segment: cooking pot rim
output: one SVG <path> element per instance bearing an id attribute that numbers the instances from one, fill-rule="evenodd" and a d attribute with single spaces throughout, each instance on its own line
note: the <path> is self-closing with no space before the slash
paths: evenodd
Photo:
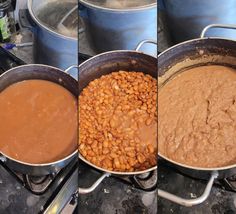
<path id="1" fill-rule="evenodd" d="M 132 50 L 112 50 L 114 51 L 109 51 L 98 54 L 93 56 L 80 64 L 79 67 L 80 68 L 85 64 L 92 60 L 94 60 L 94 59 L 104 55 L 118 53 L 136 53 L 150 57 L 152 57 L 152 58 L 157 60 L 157 57 L 138 51 Z"/>
<path id="2" fill-rule="evenodd" d="M 91 3 L 87 2 L 84 0 L 80 0 L 79 2 L 85 6 L 86 6 L 93 9 L 97 9 L 101 10 L 106 11 L 117 13 L 124 12 L 128 13 L 129 12 L 138 12 L 143 10 L 150 9 L 157 7 L 157 2 L 149 4 L 145 6 L 136 7 L 136 8 L 119 9 L 115 9 L 103 7 L 95 5 L 94 5 Z"/>
<path id="3" fill-rule="evenodd" d="M 52 68 L 53 69 L 61 72 L 69 76 L 69 78 L 71 78 L 76 81 L 78 80 L 76 80 L 63 70 L 59 68 L 49 65 L 43 64 L 31 63 L 33 64 L 25 64 L 10 68 L 10 69 L 1 74 L 0 73 L 0 78 L 3 78 L 1 77 L 7 74 L 8 73 L 13 71 L 11 70 L 14 70 L 18 68 L 27 67 L 33 66 L 42 67 Z"/>
<path id="4" fill-rule="evenodd" d="M 202 38 L 197 38 L 189 40 L 187 40 L 183 42 L 179 43 L 168 48 L 162 52 L 158 55 L 158 58 L 165 54 L 167 52 L 173 49 L 183 45 L 198 41 L 202 41 L 206 40 L 207 41 L 212 40 L 227 41 L 236 43 L 236 38 L 235 40 L 231 39 L 229 39 L 221 37 L 206 37 Z"/>
<path id="5" fill-rule="evenodd" d="M 117 171 L 113 171 L 105 169 L 101 167 L 97 166 L 94 164 L 85 159 L 78 151 L 79 157 L 79 158 L 87 164 L 93 167 L 94 168 L 99 170 L 103 172 L 109 173 L 115 175 L 138 175 L 153 171 L 157 169 L 157 165 L 154 166 L 150 168 L 144 170 L 138 171 L 129 172 Z"/>
<path id="6" fill-rule="evenodd" d="M 56 165 L 69 159 L 78 154 L 78 150 L 76 149 L 75 151 L 62 159 L 52 162 L 38 164 L 34 163 L 36 164 L 20 161 L 22 160 L 18 160 L 9 156 L 2 152 L 0 152 L 0 153 L 4 160 L 4 158 L 6 158 L 13 161 L 26 166 L 33 167 L 44 167 Z"/>
<path id="7" fill-rule="evenodd" d="M 203 167 L 199 167 L 191 166 L 186 164 L 180 163 L 176 161 L 172 160 L 164 155 L 163 155 L 159 152 L 158 151 L 158 156 L 171 163 L 178 166 L 186 168 L 193 170 L 208 171 L 221 171 L 229 169 L 236 168 L 236 163 L 234 164 L 229 165 L 221 167 L 213 167 L 209 168 Z"/>
<path id="8" fill-rule="evenodd" d="M 111 171 L 100 167 L 95 165 L 87 160 L 81 155 L 79 151 L 78 150 L 79 158 L 86 163 L 94 168 L 99 170 L 105 172 L 116 175 L 137 175 L 153 171 L 157 169 L 157 165 L 154 166 L 150 168 L 140 171 L 129 172 L 115 171 Z M 104 55 L 118 53 L 133 53 L 138 54 L 136 53 L 150 57 L 157 60 L 157 58 L 151 55 L 145 54 L 145 53 L 133 50 L 113 50 L 115 51 L 110 51 L 99 54 L 92 57 L 80 64 L 79 67 L 80 68 L 85 64 L 86 64 L 92 60 L 93 60 L 96 58 L 100 57 Z"/>
<path id="9" fill-rule="evenodd" d="M 27 4 L 29 12 L 34 21 L 40 26 L 51 33 L 55 35 L 60 37 L 60 38 L 69 40 L 74 41 L 78 41 L 78 38 L 74 37 L 70 37 L 59 33 L 55 31 L 54 31 L 41 22 L 36 16 L 33 11 L 32 6 L 33 6 L 32 3 L 33 0 L 28 0 Z"/>
<path id="10" fill-rule="evenodd" d="M 186 168 L 193 170 L 208 171 L 220 171 L 229 169 L 236 168 L 236 163 L 234 164 L 229 165 L 221 167 L 210 167 L 212 168 L 198 167 L 192 166 L 177 162 L 173 160 L 172 160 L 164 155 L 163 155 L 159 152 L 158 151 L 158 156 L 171 163 L 178 166 Z M 158 55 L 158 58 L 165 54 L 171 50 L 180 46 L 185 45 L 183 44 L 188 44 L 197 41 L 201 41 L 218 40 L 225 41 L 236 42 L 236 40 L 229 39 L 218 37 L 205 37 L 203 38 L 198 38 L 185 41 L 177 44 L 167 49 Z"/>
<path id="11" fill-rule="evenodd" d="M 61 162 L 63 162 L 69 159 L 74 156 L 78 153 L 78 149 L 72 152 L 72 153 L 61 159 L 53 162 L 47 163 L 38 164 L 34 164 L 26 162 L 21 161 L 13 158 L 7 155 L 3 152 L 0 151 L 0 157 L 2 154 L 2 156 L 7 158 L 18 163 L 29 166 L 36 167 L 42 167 L 46 166 L 55 165 Z M 34 66 L 41 67 L 48 67 L 56 70 L 62 72 L 67 75 L 74 80 L 71 76 L 64 71 L 58 68 L 52 66 L 41 64 L 25 64 L 27 65 L 22 65 L 15 67 L 12 68 L 8 70 L 2 74 L 0 75 L 0 79 L 5 75 L 13 70 L 17 69 L 18 68 Z"/>

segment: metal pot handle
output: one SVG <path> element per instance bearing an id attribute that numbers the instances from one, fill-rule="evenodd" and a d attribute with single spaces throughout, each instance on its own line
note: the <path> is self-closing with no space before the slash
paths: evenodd
<path id="1" fill-rule="evenodd" d="M 79 66 L 77 65 L 71 65 L 71 66 L 65 69 L 64 72 L 68 74 L 70 74 L 69 71 L 74 68 L 77 68 L 78 70 Z"/>
<path id="2" fill-rule="evenodd" d="M 72 74 L 71 75 L 70 70 L 75 68 L 79 69 L 79 66 L 77 65 L 71 65 L 71 66 L 65 69 L 64 72 L 73 77 L 74 78 Z M 78 74 L 76 79 L 75 77 L 76 81 L 78 78 Z"/>
<path id="3" fill-rule="evenodd" d="M 217 28 L 232 29 L 236 29 L 236 25 L 231 25 L 233 24 L 229 25 L 231 24 L 226 25 L 228 24 L 212 24 L 207 26 L 206 26 L 201 33 L 200 38 L 204 38 L 207 31 L 212 28 Z"/>
<path id="4" fill-rule="evenodd" d="M 4 155 L 0 153 L 0 162 L 4 163 L 5 161 L 6 163 L 7 159 Z"/>
<path id="5" fill-rule="evenodd" d="M 173 194 L 167 192 L 160 189 L 158 189 L 158 196 L 159 196 L 166 199 L 171 201 L 180 205 L 182 205 L 186 207 L 191 207 L 195 205 L 198 205 L 204 202 L 208 197 L 211 191 L 214 181 L 218 176 L 218 172 L 217 171 L 213 171 L 209 180 L 203 193 L 200 197 L 192 199 L 188 199 L 182 198 Z"/>
<path id="6" fill-rule="evenodd" d="M 112 174 L 108 173 L 103 173 L 101 177 L 96 181 L 91 186 L 87 188 L 81 188 L 79 187 L 77 191 L 79 194 L 87 194 L 93 192 L 105 178 L 110 176 Z"/>
<path id="7" fill-rule="evenodd" d="M 154 40 L 144 40 L 140 42 L 135 49 L 135 51 L 139 51 L 141 47 L 145 44 L 149 44 L 147 43 L 152 44 L 158 45 L 156 44 L 158 43 Z"/>

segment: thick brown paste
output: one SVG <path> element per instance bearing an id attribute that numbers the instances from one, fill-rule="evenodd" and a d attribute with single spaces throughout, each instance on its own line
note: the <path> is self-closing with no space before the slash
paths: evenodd
<path id="1" fill-rule="evenodd" d="M 236 164 L 236 70 L 229 67 L 212 65 L 207 66 L 202 66 L 187 70 L 181 73 L 171 80 L 166 83 L 163 87 L 159 89 L 158 98 L 158 145 L 159 153 L 175 161 L 192 166 L 209 168 L 212 167 L 219 167 Z"/>

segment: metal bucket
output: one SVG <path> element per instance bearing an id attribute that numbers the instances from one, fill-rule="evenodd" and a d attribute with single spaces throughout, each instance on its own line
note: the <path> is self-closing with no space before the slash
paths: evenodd
<path id="1" fill-rule="evenodd" d="M 78 64 L 78 38 L 76 37 L 68 36 L 58 32 L 54 29 L 48 26 L 38 18 L 39 14 L 38 14 L 41 9 L 47 8 L 48 4 L 55 2 L 51 0 L 43 1 L 32 0 L 28 0 L 28 11 L 19 11 L 21 26 L 30 29 L 33 33 L 33 44 L 34 62 L 40 64 L 45 64 L 49 65 L 54 66 L 61 69 L 65 69 L 71 65 Z M 78 72 L 75 69 L 73 76 L 76 77 Z M 62 0 L 57 3 L 63 4 Z"/>
<path id="2" fill-rule="evenodd" d="M 86 33 L 90 40 L 93 46 L 98 53 L 114 50 L 134 50 L 137 44 L 144 39 L 157 40 L 157 3 L 149 5 L 135 9 L 110 9 L 101 7 L 86 3 L 86 1 L 82 0 L 79 6 L 80 9 L 79 14 L 83 19 L 85 24 L 85 29 Z M 140 50 L 144 52 L 156 56 L 157 54 L 157 50 L 156 46 L 151 45 L 147 45 Z"/>
<path id="3" fill-rule="evenodd" d="M 194 38 L 198 38 L 203 28 L 208 25 L 213 24 L 236 24 L 236 1 L 234 0 L 220 1 L 222 0 L 180 0 L 161 0 L 161 10 L 164 10 L 164 14 L 166 14 L 168 28 L 170 32 L 173 42 L 177 43 Z M 228 29 L 226 30 L 212 29 L 207 32 L 206 37 L 222 37 L 227 38 L 236 39 L 236 32 Z"/>

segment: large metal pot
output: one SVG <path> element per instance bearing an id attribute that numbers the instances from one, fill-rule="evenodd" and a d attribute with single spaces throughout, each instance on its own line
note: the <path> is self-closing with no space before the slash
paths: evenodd
<path id="1" fill-rule="evenodd" d="M 20 22 L 22 27 L 26 27 L 30 29 L 33 33 L 33 39 L 34 37 L 33 46 L 34 62 L 37 63 L 51 65 L 62 69 L 66 69 L 68 67 L 73 64 L 78 64 L 78 59 L 77 55 L 78 51 L 78 35 L 74 36 L 63 34 L 56 30 L 57 25 L 60 21 L 61 15 L 63 16 L 62 12 L 58 18 L 57 14 L 64 8 L 60 8 L 64 5 L 71 4 L 76 6 L 78 1 L 72 0 L 66 0 L 68 1 L 61 0 L 57 1 L 53 0 L 42 1 L 34 0 L 28 0 L 28 8 L 29 16 L 21 11 L 20 12 Z M 55 13 L 55 19 L 59 19 L 55 21 L 55 26 L 51 26 L 47 25 L 41 17 L 45 17 L 49 18 L 49 14 L 46 13 Z M 40 14 L 44 12 L 46 14 Z M 77 30 L 77 28 L 73 30 Z"/>
<path id="2" fill-rule="evenodd" d="M 79 5 L 80 9 L 79 14 L 83 19 L 85 24 L 85 29 L 86 33 L 95 49 L 99 53 L 114 50 L 134 50 L 137 43 L 143 40 L 146 39 L 156 40 L 157 36 L 157 3 L 155 1 L 151 1 L 155 3 L 148 4 L 144 6 L 132 8 L 111 8 L 107 7 L 100 2 L 105 2 L 107 1 L 85 0 L 81 0 Z M 141 50 L 147 53 L 156 56 L 157 50 L 156 46 L 148 45 Z M 113 2 L 118 1 L 119 0 L 114 0 Z"/>
<path id="3" fill-rule="evenodd" d="M 214 64 L 228 66 L 232 67 L 236 67 L 236 43 L 235 41 L 219 38 L 204 38 L 206 30 L 213 26 L 209 26 L 202 32 L 202 38 L 187 41 L 174 46 L 168 49 L 159 55 L 158 60 L 158 76 L 159 74 L 158 88 L 161 88 L 166 81 L 167 81 L 177 73 L 192 67 L 196 67 L 202 65 Z M 158 191 L 158 195 L 169 200 L 174 202 L 188 207 L 199 204 L 205 201 L 209 195 L 213 184 L 216 179 L 228 178 L 236 173 L 236 164 L 224 167 L 212 168 L 208 168 L 194 167 L 179 163 L 175 161 L 171 160 L 164 155 L 159 152 L 159 156 L 162 162 L 163 161 L 168 165 L 175 168 L 180 171 L 192 177 L 208 180 L 204 193 L 200 197 L 193 199 L 186 199 L 179 197 L 175 195 L 159 189 Z M 217 25 L 217 27 L 222 27 L 221 25 Z M 225 28 L 230 26 L 224 26 Z"/>
<path id="4" fill-rule="evenodd" d="M 234 0 L 220 1 L 222 0 L 180 0 L 162 0 L 162 8 L 167 17 L 167 24 L 173 41 L 177 43 L 191 39 L 198 38 L 203 28 L 208 25 L 217 23 L 222 24 L 236 24 L 236 1 Z M 232 30 L 223 30 L 213 29 L 207 32 L 207 36 L 227 37 L 233 39 L 236 37 L 236 32 Z"/>
<path id="5" fill-rule="evenodd" d="M 43 65 L 32 64 L 30 65 L 24 65 L 13 68 L 9 70 L 0 76 L 0 92 L 10 85 L 20 81 L 32 79 L 39 79 L 46 80 L 57 83 L 65 88 L 71 92 L 77 99 L 78 95 L 78 85 L 77 81 L 70 76 L 70 75 L 63 71 L 54 67 Z M 14 170 L 23 174 L 39 176 L 50 174 L 57 171 L 67 165 L 71 161 L 75 158 L 77 158 L 77 150 L 66 157 L 62 159 L 55 162 L 42 164 L 35 164 L 27 163 L 17 160 L 6 155 L 0 151 L 0 161 L 4 162 L 5 165 Z"/>
<path id="6" fill-rule="evenodd" d="M 91 81 L 109 73 L 121 70 L 128 71 L 133 71 L 142 72 L 150 75 L 155 78 L 157 78 L 157 60 L 156 58 L 137 51 L 129 51 L 121 50 L 119 51 L 114 51 L 103 53 L 99 55 L 93 57 L 83 63 L 79 67 L 79 93 L 83 92 L 82 91 Z M 92 167 L 104 173 L 90 188 L 79 188 L 79 193 L 84 194 L 88 193 L 92 191 L 101 183 L 103 179 L 111 175 L 126 176 L 137 176 L 156 170 L 157 166 L 152 167 L 148 169 L 142 171 L 130 172 L 120 172 L 110 171 L 99 167 L 86 160 L 83 156 L 79 154 L 79 158 L 86 163 Z M 143 44 L 147 42 L 146 40 L 139 45 L 137 49 L 139 49 Z"/>

